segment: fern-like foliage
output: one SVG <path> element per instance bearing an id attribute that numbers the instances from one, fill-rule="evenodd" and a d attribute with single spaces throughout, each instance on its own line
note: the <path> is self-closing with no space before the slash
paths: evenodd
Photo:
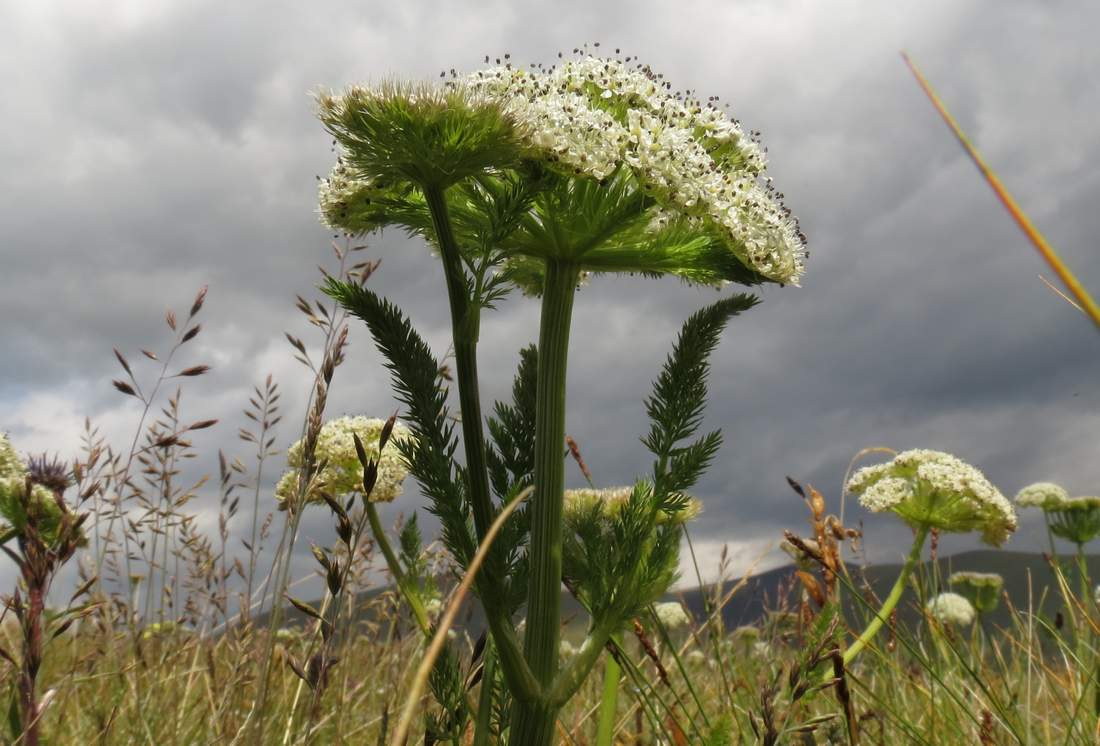
<path id="1" fill-rule="evenodd" d="M 405 405 L 410 428 L 414 437 L 397 444 L 410 466 L 410 471 L 430 501 L 430 510 L 440 518 L 444 543 L 458 563 L 465 568 L 477 548 L 468 517 L 470 513 L 462 472 L 454 458 L 459 443 L 446 404 L 446 391 L 437 385 L 438 362 L 405 315 L 392 303 L 360 285 L 330 278 L 322 288 L 325 293 L 338 302 L 350 313 L 364 321 L 384 358 L 397 398 Z"/>
<path id="2" fill-rule="evenodd" d="M 679 562 L 680 522 L 690 506 L 686 491 L 695 484 L 715 456 L 722 442 L 718 430 L 693 439 L 702 421 L 706 398 L 709 359 L 728 320 L 758 302 L 750 295 L 736 295 L 700 310 L 687 319 L 645 405 L 652 425 L 643 442 L 656 457 L 652 480 L 637 481 L 627 501 L 614 511 L 600 503 L 567 516 L 563 547 L 563 576 L 567 585 L 592 615 L 595 623 L 615 626 L 636 615 L 662 595 L 675 580 Z"/>
<path id="3" fill-rule="evenodd" d="M 656 457 L 653 476 L 655 491 L 662 500 L 670 498 L 675 502 L 676 496 L 696 483 L 716 454 L 721 444 L 720 431 L 713 431 L 686 445 L 680 445 L 682 441 L 693 437 L 701 424 L 706 400 L 709 359 L 729 319 L 751 308 L 759 302 L 755 296 L 739 294 L 719 301 L 694 313 L 684 324 L 677 341 L 654 385 L 653 393 L 646 401 L 646 409 L 651 422 L 650 432 L 641 440 Z"/>
<path id="4" fill-rule="evenodd" d="M 487 464 L 493 491 L 502 502 L 508 503 L 533 482 L 535 410 L 538 354 L 536 346 L 532 345 L 520 350 L 520 362 L 513 385 L 511 403 L 495 402 L 493 415 L 488 420 L 488 427 L 493 446 L 487 451 Z M 530 530 L 530 513 L 527 505 L 523 505 L 504 526 L 497 542 L 506 563 L 504 597 L 506 608 L 513 613 L 526 599 L 526 548 Z"/>
<path id="5" fill-rule="evenodd" d="M 563 539 L 563 574 L 566 584 L 599 625 L 609 621 L 614 627 L 640 614 L 646 606 L 660 597 L 675 580 L 680 536 L 678 524 L 658 523 L 659 503 L 649 482 L 637 482 L 628 501 L 610 517 L 599 503 L 568 517 Z"/>

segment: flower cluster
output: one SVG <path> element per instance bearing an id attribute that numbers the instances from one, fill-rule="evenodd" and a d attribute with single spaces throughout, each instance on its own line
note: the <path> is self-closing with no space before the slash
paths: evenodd
<path id="1" fill-rule="evenodd" d="M 623 61 L 587 56 L 547 69 L 525 69 L 508 65 L 472 73 L 460 85 L 499 98 L 518 123 L 517 131 L 530 156 L 568 173 L 604 181 L 619 172 L 628 171 L 659 207 L 654 218 L 655 228 L 682 221 L 721 237 L 747 267 L 774 281 L 796 284 L 802 273 L 805 241 L 797 223 L 763 174 L 766 164 L 763 148 L 712 99 L 705 102 L 669 91 L 672 86 L 646 66 L 631 67 Z"/>
<path id="2" fill-rule="evenodd" d="M 0 523 L 0 543 L 20 534 L 25 530 L 28 520 L 32 517 L 48 542 L 52 542 L 62 518 L 63 512 L 52 491 L 41 484 L 32 481 L 28 497 L 28 467 L 17 453 L 6 435 L 0 433 L 0 515 L 6 523 Z"/>
<path id="3" fill-rule="evenodd" d="M 358 457 L 353 436 L 357 435 L 368 458 L 378 462 L 378 477 L 370 496 L 371 502 L 390 502 L 401 494 L 403 482 L 408 472 L 407 464 L 398 447 L 399 442 L 407 441 L 412 437 L 407 427 L 400 423 L 395 423 L 390 439 L 380 454 L 378 449 L 379 437 L 387 421 L 380 419 L 358 416 L 336 418 L 325 423 L 319 432 L 313 458 L 319 469 L 308 487 L 306 502 L 319 502 L 323 492 L 333 496 L 345 495 L 363 490 L 363 468 Z M 300 440 L 288 448 L 287 459 L 290 468 L 276 484 L 275 495 L 283 510 L 298 494 L 302 466 L 304 442 Z"/>
<path id="4" fill-rule="evenodd" d="M 4 434 L 0 434 L 0 478 L 23 477 L 26 472 L 26 467 L 22 460 L 12 445 L 8 437 Z"/>
<path id="5" fill-rule="evenodd" d="M 949 454 L 936 451 L 919 449 L 901 452 L 890 462 L 862 468 L 853 475 L 846 486 L 847 490 L 860 496 L 861 505 L 873 512 L 893 511 L 911 525 L 953 532 L 980 530 L 984 541 L 995 546 L 1002 544 L 1016 528 L 1017 520 L 1011 504 L 986 478 L 978 469 Z"/>
<path id="6" fill-rule="evenodd" d="M 1003 578 L 1000 574 L 963 571 L 951 573 L 948 580 L 949 584 L 962 595 L 967 598 L 979 613 L 988 613 L 997 607 L 1004 584 Z"/>
<path id="7" fill-rule="evenodd" d="M 1050 529 L 1055 535 L 1082 546 L 1100 536 L 1100 497 L 1086 496 L 1069 498 L 1058 504 L 1045 510 L 1050 521 Z"/>
<path id="8" fill-rule="evenodd" d="M 605 518 L 611 519 L 618 515 L 629 501 L 634 489 L 631 485 L 601 489 L 585 488 L 565 490 L 564 497 L 564 515 L 567 522 L 580 519 L 595 512 Z M 684 507 L 671 515 L 662 511 L 658 514 L 657 523 L 662 524 L 669 522 L 678 523 L 685 523 L 697 517 L 703 508 L 701 502 L 693 497 L 688 497 Z"/>
<path id="9" fill-rule="evenodd" d="M 971 625 L 975 618 L 975 609 L 965 597 L 956 593 L 946 592 L 938 595 L 929 600 L 926 606 L 927 612 L 935 619 L 942 624 L 951 624 L 963 627 Z"/>
<path id="10" fill-rule="evenodd" d="M 691 618 L 680 602 L 664 602 L 654 604 L 653 610 L 662 626 L 667 630 L 671 631 L 691 624 Z"/>
<path id="11" fill-rule="evenodd" d="M 1069 500 L 1069 495 L 1065 489 L 1056 484 L 1048 482 L 1039 482 L 1026 486 L 1016 494 L 1016 504 L 1021 507 L 1037 507 L 1045 511 L 1057 508 Z"/>

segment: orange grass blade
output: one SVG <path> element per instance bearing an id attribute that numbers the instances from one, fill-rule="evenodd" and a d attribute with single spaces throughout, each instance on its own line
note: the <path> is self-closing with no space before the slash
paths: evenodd
<path id="1" fill-rule="evenodd" d="M 916 78 L 918 83 L 997 196 L 1024 233 L 1079 303 L 1086 314 L 1100 327 L 1100 308 L 1020 207 L 990 167 L 986 164 L 961 128 L 934 91 L 927 80 L 907 54 L 902 52 L 903 59 Z"/>

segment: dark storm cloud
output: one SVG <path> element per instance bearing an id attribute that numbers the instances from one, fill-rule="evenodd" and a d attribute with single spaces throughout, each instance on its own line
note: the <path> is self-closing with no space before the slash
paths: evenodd
<path id="1" fill-rule="evenodd" d="M 812 482 L 835 500 L 848 460 L 865 445 L 948 449 L 980 466 L 1007 494 L 1036 479 L 1062 480 L 1074 493 L 1096 492 L 1100 473 L 1092 456 L 1100 399 L 1095 384 L 1100 347 L 1086 321 L 1036 279 L 1045 270 L 946 132 L 897 57 L 903 47 L 915 55 L 972 136 L 1088 285 L 1100 289 L 1100 259 L 1097 255 L 1100 138 L 1092 124 L 1100 106 L 1092 80 L 1100 58 L 1089 32 L 1100 16 L 1070 4 L 949 2 L 902 5 L 769 3 L 551 5 L 471 2 L 461 6 L 332 4 L 324 8 L 243 3 L 91 4 L 78 10 L 25 3 L 0 30 L 0 54 L 10 103 L 0 143 L 0 225 L 7 261 L 0 281 L 2 425 L 26 448 L 72 451 L 85 412 L 121 445 L 139 413 L 108 387 L 118 372 L 110 350 L 165 349 L 164 308 L 185 309 L 199 285 L 210 284 L 203 333 L 182 356 L 215 366 L 208 378 L 188 382 L 184 402 L 190 417 L 222 417 L 223 425 L 196 438 L 210 471 L 218 448 L 240 453 L 234 434 L 251 385 L 272 371 L 284 390 L 283 445 L 296 438 L 309 381 L 280 336 L 285 329 L 311 340 L 292 302 L 295 293 L 313 297 L 318 262 L 331 266 L 330 238 L 314 216 L 315 180 L 332 163 L 328 140 L 312 116 L 309 90 L 387 76 L 434 77 L 440 69 L 475 67 L 483 52 L 545 62 L 589 38 L 643 57 L 678 86 L 722 96 L 771 149 L 770 172 L 809 232 L 811 253 L 804 288 L 764 289 L 764 304 L 732 322 L 714 358 L 707 425 L 726 432 L 726 448 L 698 491 L 708 509 L 696 532 L 706 562 L 728 540 L 743 567 L 788 527 L 802 526 L 803 510 L 783 482 L 786 474 Z M 632 278 L 596 278 L 578 297 L 571 357 L 569 423 L 600 483 L 623 483 L 643 474 L 650 464 L 637 437 L 646 429 L 641 402 L 684 318 L 716 292 Z M 448 345 L 448 325 L 438 266 L 417 243 L 389 232 L 367 241 L 384 265 L 372 282 L 407 310 L 441 356 Z M 484 321 L 481 365 L 487 397 L 506 397 L 518 349 L 537 334 L 537 306 L 512 297 Z M 386 414 L 396 406 L 364 330 L 353 324 L 350 358 L 337 377 L 329 412 Z M 867 545 L 881 555 L 904 530 L 876 518 Z M 307 518 L 302 544 L 331 541 L 331 529 L 321 513 Z M 406 499 L 385 512 L 387 521 L 416 504 L 411 484 Z M 1017 544 L 1034 546 L 1027 523 Z M 851 503 L 848 518 L 867 517 Z"/>

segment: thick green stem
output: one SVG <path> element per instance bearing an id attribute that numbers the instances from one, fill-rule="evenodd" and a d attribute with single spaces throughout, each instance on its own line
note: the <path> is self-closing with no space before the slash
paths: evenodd
<path id="1" fill-rule="evenodd" d="M 925 540 L 930 530 L 925 525 L 917 530 L 912 547 L 904 565 L 889 594 L 874 618 L 852 646 L 845 651 L 843 657 L 844 664 L 848 665 L 875 636 L 893 611 L 904 592 L 906 582 L 919 561 Z"/>
<path id="2" fill-rule="evenodd" d="M 470 300 L 458 245 L 454 235 L 443 190 L 436 187 L 425 187 L 424 192 L 432 217 L 443 261 L 450 308 L 456 373 L 462 422 L 462 432 L 470 499 L 479 543 L 484 537 L 493 521 L 493 510 L 489 494 L 489 485 L 485 455 L 486 451 L 479 394 L 476 348 L 478 342 L 480 315 L 479 308 Z"/>
<path id="3" fill-rule="evenodd" d="M 478 542 L 483 540 L 493 521 L 494 511 L 490 498 L 484 434 L 479 392 L 476 351 L 479 333 L 480 308 L 471 301 L 458 245 L 454 235 L 443 190 L 437 187 L 425 186 L 423 191 L 432 216 L 443 262 L 452 322 L 452 334 L 465 455 L 468 490 Z M 509 615 L 500 605 L 500 556 L 494 552 L 488 557 L 477 584 L 490 629 L 497 644 L 501 666 L 513 693 L 522 698 L 533 698 L 536 694 L 535 680 L 523 659 Z"/>
<path id="4" fill-rule="evenodd" d="M 552 260 L 547 262 L 540 328 L 536 399 L 534 482 L 528 580 L 527 626 L 523 655 L 544 692 L 552 691 L 558 667 L 560 620 L 566 383 L 568 345 L 573 302 L 580 270 L 572 263 Z M 554 722 L 559 703 L 539 702 L 516 702 L 509 743 L 515 746 L 546 746 L 553 743 Z"/>
<path id="5" fill-rule="evenodd" d="M 596 741 L 596 746 L 611 746 L 616 721 L 618 692 L 621 673 L 621 669 L 614 655 L 608 654 L 605 666 L 604 678 L 599 720 Z"/>

